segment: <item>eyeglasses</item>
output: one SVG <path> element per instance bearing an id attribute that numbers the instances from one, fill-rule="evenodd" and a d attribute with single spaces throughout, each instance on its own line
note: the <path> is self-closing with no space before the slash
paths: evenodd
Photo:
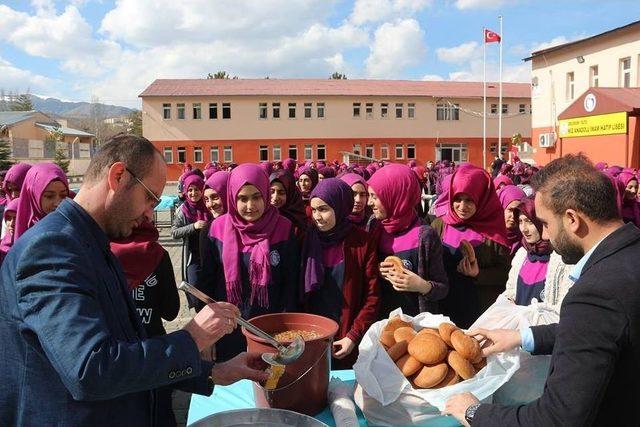
<path id="1" fill-rule="evenodd" d="M 143 187 L 155 202 L 153 206 L 154 208 L 158 206 L 161 202 L 161 199 L 152 191 L 145 185 L 143 181 L 136 176 L 129 168 L 125 166 L 126 171 L 131 174 L 134 179 Z"/>

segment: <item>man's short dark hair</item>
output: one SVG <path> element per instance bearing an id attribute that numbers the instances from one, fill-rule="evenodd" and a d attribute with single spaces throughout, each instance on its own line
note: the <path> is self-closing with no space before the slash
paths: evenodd
<path id="1" fill-rule="evenodd" d="M 92 159 L 84 176 L 85 182 L 97 182 L 102 178 L 106 168 L 117 162 L 122 162 L 140 179 L 144 178 L 150 171 L 153 165 L 154 156 L 161 154 L 150 141 L 143 137 L 129 134 L 119 134 L 114 136 L 102 145 Z"/>
<path id="2" fill-rule="evenodd" d="M 592 220 L 598 222 L 605 222 L 621 218 L 620 217 L 615 190 L 611 179 L 596 169 L 586 156 L 582 153 L 575 155 L 568 155 L 552 161 L 533 176 L 531 183 L 535 190 L 543 194 L 545 204 L 557 215 L 561 215 L 568 209 L 573 209 L 584 214 Z"/>

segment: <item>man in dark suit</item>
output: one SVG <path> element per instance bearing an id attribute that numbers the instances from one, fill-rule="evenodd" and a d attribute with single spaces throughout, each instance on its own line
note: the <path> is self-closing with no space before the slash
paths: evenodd
<path id="1" fill-rule="evenodd" d="M 522 329 L 518 331 L 502 330 L 481 330 L 468 332 L 486 339 L 484 354 L 492 354 L 520 346 L 534 354 L 553 354 L 543 395 L 535 401 L 523 406 L 481 405 L 470 392 L 454 396 L 447 402 L 445 413 L 453 415 L 466 425 L 479 426 L 546 426 L 639 425 L 638 406 L 640 391 L 640 277 L 636 263 L 640 256 L 640 230 L 631 224 L 624 225 L 621 219 L 612 182 L 608 177 L 596 170 L 583 155 L 571 155 L 551 162 L 534 177 L 533 184 L 537 191 L 535 202 L 537 214 L 544 227 L 544 233 L 567 264 L 576 264 L 570 275 L 575 282 L 562 303 L 559 323 Z"/>
<path id="2" fill-rule="evenodd" d="M 147 337 L 127 288 L 121 265 L 109 249 L 109 239 L 127 237 L 143 220 L 151 218 L 165 184 L 166 166 L 161 155 L 147 139 L 122 134 L 106 143 L 91 161 L 82 187 L 74 200 L 68 199 L 22 236 L 8 253 L 0 272 L 0 426 L 148 426 L 157 424 L 155 390 L 164 386 L 173 386 L 203 394 L 211 394 L 214 384 L 228 384 L 246 377 L 260 382 L 267 378 L 257 355 L 244 353 L 227 362 L 214 365 L 201 359 L 199 353 L 236 327 L 237 307 L 227 303 L 211 304 L 202 309 L 182 330 L 152 338 Z"/>

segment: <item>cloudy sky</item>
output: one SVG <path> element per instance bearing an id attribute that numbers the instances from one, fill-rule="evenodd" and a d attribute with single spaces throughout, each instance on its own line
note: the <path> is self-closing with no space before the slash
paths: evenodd
<path id="1" fill-rule="evenodd" d="M 482 27 L 499 30 L 498 15 L 504 15 L 504 81 L 528 82 L 530 69 L 522 60 L 533 50 L 599 33 L 640 19 L 637 0 L 590 1 L 504 0 L 105 0 L 0 0 L 0 90 L 21 92 L 28 89 L 35 94 L 77 101 L 90 101 L 93 95 L 103 102 L 134 107 L 139 105 L 138 94 L 156 78 L 197 78 L 220 69 L 244 78 L 282 77 L 325 78 L 336 70 L 351 78 L 434 80 L 482 80 Z M 487 50 L 489 79 L 498 77 L 498 44 L 490 44 Z"/>

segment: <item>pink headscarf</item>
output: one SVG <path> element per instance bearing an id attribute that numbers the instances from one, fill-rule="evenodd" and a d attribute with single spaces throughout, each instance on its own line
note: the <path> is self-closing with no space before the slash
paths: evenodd
<path id="1" fill-rule="evenodd" d="M 470 166 L 457 169 L 453 174 L 449 194 L 449 209 L 447 214 L 442 217 L 445 224 L 452 226 L 465 225 L 485 237 L 508 248 L 511 246 L 507 240 L 504 213 L 490 176 L 487 172 L 480 168 Z M 468 194 L 475 204 L 476 208 L 475 214 L 469 220 L 463 220 L 457 216 L 452 206 L 455 196 L 462 193 Z"/>
<path id="2" fill-rule="evenodd" d="M 0 262 L 3 260 L 9 250 L 12 246 L 14 241 L 14 235 L 7 230 L 4 236 L 0 242 Z M 17 198 L 10 201 L 6 206 L 3 215 L 3 220 L 6 221 L 8 212 L 15 212 L 16 214 L 20 198 Z"/>
<path id="3" fill-rule="evenodd" d="M 205 182 L 205 189 L 209 188 L 215 191 L 218 195 L 222 203 L 225 214 L 228 210 L 227 206 L 227 186 L 230 174 L 229 172 L 225 171 L 218 171 L 209 177 Z"/>
<path id="4" fill-rule="evenodd" d="M 368 184 L 363 177 L 355 173 L 348 173 L 341 176 L 340 179 L 346 183 L 351 187 L 357 183 L 362 184 L 367 192 L 368 188 Z M 366 214 L 367 203 L 365 201 L 365 206 L 362 211 L 357 214 L 350 213 L 347 218 L 352 222 L 358 224 L 362 222 Z M 368 201 L 368 195 L 367 198 Z"/>
<path id="5" fill-rule="evenodd" d="M 17 187 L 21 189 L 27 173 L 32 166 L 32 165 L 25 163 L 17 163 L 10 168 L 7 172 L 4 179 L 3 184 L 3 188 L 5 192 L 7 201 L 11 201 L 12 197 L 8 190 L 8 184 L 11 183 L 15 184 Z"/>
<path id="6" fill-rule="evenodd" d="M 521 201 L 526 198 L 526 195 L 522 189 L 514 185 L 506 185 L 497 191 L 498 197 L 504 211 L 513 201 Z M 522 236 L 518 224 L 518 219 L 516 218 L 516 225 L 514 229 L 507 229 L 507 237 L 511 245 L 510 246 L 512 253 L 519 247 Z"/>
<path id="7" fill-rule="evenodd" d="M 500 175 L 493 179 L 494 187 L 495 185 L 496 190 L 499 190 L 501 185 L 514 185 L 514 183 L 508 176 L 504 175 Z"/>
<path id="8" fill-rule="evenodd" d="M 227 189 L 227 198 L 228 212 L 225 216 L 224 239 L 222 258 L 225 276 L 228 302 L 238 305 L 241 300 L 242 287 L 239 266 L 241 254 L 248 248 L 250 253 L 249 279 L 251 287 L 250 304 L 256 300 L 261 307 L 268 307 L 268 286 L 271 281 L 271 273 L 269 259 L 270 242 L 276 230 L 279 214 L 277 209 L 269 203 L 269 179 L 265 172 L 256 164 L 241 164 L 230 173 Z M 237 210 L 236 197 L 243 185 L 252 185 L 256 187 L 263 197 L 265 209 L 263 215 L 255 222 L 247 222 L 242 218 Z"/>
<path id="9" fill-rule="evenodd" d="M 205 205 L 203 196 L 198 202 L 191 201 L 187 194 L 190 186 L 195 186 L 203 193 L 205 182 L 201 177 L 195 174 L 191 174 L 184 179 L 183 192 L 185 195 L 185 202 L 182 204 L 181 209 L 187 219 L 192 223 L 193 223 L 199 220 L 208 221 L 210 220 L 210 215 Z"/>
<path id="10" fill-rule="evenodd" d="M 381 221 L 383 227 L 387 233 L 393 234 L 398 233 L 408 228 L 415 220 L 417 216 L 415 208 L 420 201 L 421 195 L 420 185 L 413 171 L 407 165 L 391 164 L 379 170 L 369 179 L 369 185 L 374 191 L 384 207 L 387 213 L 387 218 Z"/>
<path id="11" fill-rule="evenodd" d="M 20 196 L 20 201 L 18 205 L 16 217 L 16 223 L 14 235 L 14 241 L 16 240 L 37 222 L 46 216 L 41 206 L 41 198 L 47 186 L 53 181 L 57 180 L 63 183 L 68 191 L 69 189 L 67 178 L 64 172 L 60 167 L 53 163 L 39 163 L 30 168 L 25 177 Z"/>
<path id="12" fill-rule="evenodd" d="M 637 198 L 631 199 L 626 199 L 626 188 L 631 180 L 639 180 L 633 173 L 625 172 L 621 172 L 616 178 L 620 183 L 622 192 L 621 209 L 622 218 L 633 220 L 631 221 L 638 226 L 640 226 L 640 207 Z"/>

